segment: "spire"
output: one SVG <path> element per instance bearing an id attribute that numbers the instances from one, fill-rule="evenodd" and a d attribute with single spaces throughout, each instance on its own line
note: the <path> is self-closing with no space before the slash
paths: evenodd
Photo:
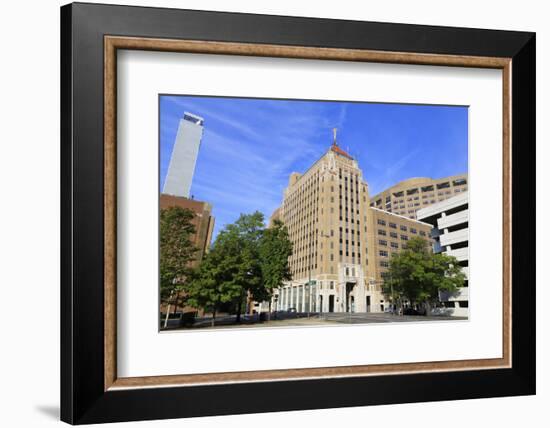
<path id="1" fill-rule="evenodd" d="M 337 128 L 333 128 L 333 141 L 330 150 L 340 155 L 353 160 L 353 157 L 348 153 L 349 151 L 349 147 L 347 152 L 343 150 L 338 146 L 337 139 Z"/>

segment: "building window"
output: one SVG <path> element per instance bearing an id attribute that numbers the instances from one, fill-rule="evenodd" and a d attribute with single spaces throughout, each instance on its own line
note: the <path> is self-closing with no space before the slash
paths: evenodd
<path id="1" fill-rule="evenodd" d="M 385 220 L 381 219 L 378 219 L 377 222 L 377 224 L 384 226 L 386 225 L 386 224 Z"/>
<path id="2" fill-rule="evenodd" d="M 408 240 L 408 236 L 406 235 L 402 235 L 400 236 L 401 240 L 407 241 Z"/>
<path id="3" fill-rule="evenodd" d="M 397 232 L 390 232 L 390 237 L 395 238 L 399 237 L 398 236 Z"/>
<path id="4" fill-rule="evenodd" d="M 419 231 L 420 236 L 426 236 L 426 232 L 421 230 L 420 233 Z"/>
<path id="5" fill-rule="evenodd" d="M 403 225 L 401 225 L 400 228 L 401 231 L 407 231 L 407 227 Z"/>
<path id="6" fill-rule="evenodd" d="M 387 241 L 385 240 L 380 240 L 378 241 L 379 245 L 383 246 L 387 246 Z"/>
<path id="7" fill-rule="evenodd" d="M 390 222 L 389 225 L 390 228 L 394 228 L 394 229 L 398 226 L 394 223 Z"/>
<path id="8" fill-rule="evenodd" d="M 399 248 L 399 244 L 396 242 L 391 242 L 390 244 L 392 248 L 398 249 Z"/>
<path id="9" fill-rule="evenodd" d="M 388 261 L 386 261 L 382 260 L 381 262 L 380 260 L 380 265 L 381 267 L 385 267 L 385 268 L 389 267 L 389 265 Z"/>
<path id="10" fill-rule="evenodd" d="M 378 230 L 378 235 L 385 236 L 386 236 L 386 231 L 381 229 Z"/>
<path id="11" fill-rule="evenodd" d="M 388 251 L 384 250 L 380 250 L 379 253 L 380 256 L 383 257 L 388 257 Z"/>
<path id="12" fill-rule="evenodd" d="M 410 231 L 412 234 L 416 234 L 417 232 L 418 231 L 414 228 L 411 228 Z"/>

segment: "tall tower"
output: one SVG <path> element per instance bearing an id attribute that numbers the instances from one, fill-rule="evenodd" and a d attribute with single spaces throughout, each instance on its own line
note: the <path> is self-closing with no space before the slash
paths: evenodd
<path id="1" fill-rule="evenodd" d="M 183 117 L 180 121 L 174 146 L 172 152 L 166 177 L 163 188 L 164 194 L 189 198 L 191 185 L 199 149 L 202 140 L 204 119 L 191 113 L 185 112 Z"/>
<path id="2" fill-rule="evenodd" d="M 379 288 L 369 288 L 369 279 L 372 275 L 368 259 L 373 255 L 372 241 L 367 240 L 367 213 L 369 205 L 368 185 L 364 180 L 356 159 L 337 145 L 337 130 L 333 128 L 333 140 L 328 150 L 304 174 L 294 173 L 290 175 L 288 187 L 284 190 L 283 201 L 278 214 L 286 225 L 293 248 L 293 254 L 288 260 L 293 279 L 278 291 L 276 308 L 283 310 L 294 308 L 302 312 L 361 312 L 380 310 L 374 303 L 383 300 Z"/>

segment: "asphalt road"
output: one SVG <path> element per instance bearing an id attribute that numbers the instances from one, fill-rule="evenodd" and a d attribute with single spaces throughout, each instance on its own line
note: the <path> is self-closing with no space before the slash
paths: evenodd
<path id="1" fill-rule="evenodd" d="M 211 327 L 211 318 L 201 318 L 197 319 L 193 326 L 178 328 L 177 329 L 191 330 L 207 328 L 246 328 L 271 327 L 310 326 L 345 324 L 363 324 L 386 323 L 419 322 L 468 320 L 464 317 L 434 316 L 401 316 L 388 313 L 334 313 L 312 314 L 308 317 L 307 314 L 302 314 L 279 312 L 276 319 L 272 314 L 270 321 L 259 322 L 258 315 L 250 316 L 241 315 L 241 324 L 235 324 L 235 316 L 233 315 L 216 318 L 216 325 Z"/>

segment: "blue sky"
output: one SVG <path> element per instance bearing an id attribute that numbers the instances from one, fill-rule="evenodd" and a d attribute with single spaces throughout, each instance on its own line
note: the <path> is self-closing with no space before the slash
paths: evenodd
<path id="1" fill-rule="evenodd" d="M 403 179 L 421 176 L 436 178 L 468 172 L 468 107 L 311 101 L 178 96 L 161 95 L 160 100 L 160 188 L 162 189 L 179 122 L 185 111 L 204 117 L 204 134 L 197 161 L 191 192 L 195 199 L 211 202 L 216 220 L 215 236 L 225 224 L 235 221 L 241 213 L 250 213 L 256 210 L 263 212 L 267 219 L 280 203 L 291 171 L 303 172 L 328 149 L 332 141 L 332 128 L 337 127 L 339 145 L 357 159 L 372 196 Z"/>

